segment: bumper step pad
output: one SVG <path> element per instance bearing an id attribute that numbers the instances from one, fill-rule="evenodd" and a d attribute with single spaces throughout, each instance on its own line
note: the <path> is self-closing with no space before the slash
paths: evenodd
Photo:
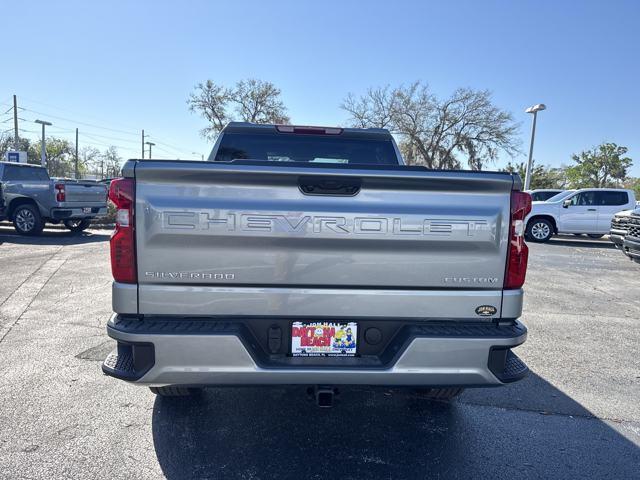
<path id="1" fill-rule="evenodd" d="M 509 383 L 517 381 L 525 377 L 528 373 L 529 369 L 525 363 L 514 353 L 509 349 L 504 349 L 500 348 L 491 350 L 489 362 L 489 367 L 493 374 L 503 383 Z"/>
<path id="2" fill-rule="evenodd" d="M 107 356 L 102 366 L 103 373 L 113 377 L 125 380 L 134 381 L 139 379 L 152 368 L 155 362 L 154 346 L 149 343 L 130 343 L 119 341 L 116 349 Z"/>
<path id="3" fill-rule="evenodd" d="M 119 372 L 122 375 L 133 375 L 135 371 L 133 364 L 133 357 L 129 352 L 119 355 L 117 350 L 113 350 L 104 361 L 104 368 Z"/>
<path id="4" fill-rule="evenodd" d="M 529 369 L 525 363 L 515 354 L 511 351 L 509 351 L 506 362 L 505 367 L 503 374 L 503 378 L 514 379 L 516 380 L 521 378 L 528 373 Z"/>

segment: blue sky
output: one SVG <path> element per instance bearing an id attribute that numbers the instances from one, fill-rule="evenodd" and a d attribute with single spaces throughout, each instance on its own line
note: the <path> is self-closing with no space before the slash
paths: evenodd
<path id="1" fill-rule="evenodd" d="M 496 104 L 512 112 L 521 123 L 522 151 L 527 151 L 531 117 L 522 111 L 531 104 L 545 102 L 549 109 L 539 115 L 535 157 L 541 163 L 556 165 L 570 162 L 570 154 L 607 140 L 628 146 L 635 163 L 631 173 L 640 177 L 640 2 L 634 1 L 366 1 L 182 1 L 113 1 L 43 2 L 28 0 L 4 3 L 2 10 L 3 55 L 0 82 L 0 122 L 5 121 L 10 95 L 17 93 L 26 136 L 37 136 L 34 118 L 52 120 L 51 134 L 73 138 L 73 128 L 80 127 L 80 141 L 102 148 L 109 144 L 119 145 L 123 157 L 139 157 L 139 130 L 144 128 L 157 143 L 153 157 L 196 157 L 191 152 L 207 154 L 211 146 L 197 134 L 204 121 L 189 112 L 185 100 L 195 84 L 208 78 L 229 85 L 242 78 L 253 77 L 271 81 L 281 88 L 294 123 L 329 125 L 345 123 L 346 115 L 338 106 L 347 92 L 362 93 L 370 86 L 426 81 L 437 95 L 447 95 L 459 86 L 492 90 Z M 11 127 L 11 121 L 0 124 L 0 131 Z"/>

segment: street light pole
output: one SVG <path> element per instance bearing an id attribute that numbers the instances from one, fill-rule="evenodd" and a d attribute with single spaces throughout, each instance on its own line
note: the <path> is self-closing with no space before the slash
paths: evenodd
<path id="1" fill-rule="evenodd" d="M 148 142 L 144 142 L 149 146 L 149 159 L 153 158 L 152 157 L 152 146 L 155 146 L 155 143 L 147 141 Z"/>
<path id="2" fill-rule="evenodd" d="M 45 126 L 50 126 L 53 124 L 50 122 L 44 121 L 36 119 L 34 123 L 41 124 L 42 126 L 42 132 L 41 155 L 41 166 L 45 167 L 46 165 L 46 155 L 45 132 Z"/>
<path id="3" fill-rule="evenodd" d="M 533 159 L 533 152 L 535 136 L 537 113 L 539 111 L 545 110 L 546 106 L 543 104 L 537 104 L 531 107 L 530 107 L 525 110 L 526 113 L 532 113 L 533 115 L 532 127 L 529 154 L 525 178 L 524 190 L 529 190 L 530 188 L 532 171 Z"/>
<path id="4" fill-rule="evenodd" d="M 74 169 L 75 179 L 78 179 L 79 177 L 78 155 L 78 128 L 76 128 L 75 131 L 75 162 Z"/>
<path id="5" fill-rule="evenodd" d="M 14 150 L 17 151 L 19 150 L 19 141 L 18 118 L 17 96 L 13 95 L 13 105 L 14 127 Z"/>

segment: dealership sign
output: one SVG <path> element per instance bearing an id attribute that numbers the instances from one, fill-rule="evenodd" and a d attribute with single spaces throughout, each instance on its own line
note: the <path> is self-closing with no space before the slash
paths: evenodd
<path id="1" fill-rule="evenodd" d="M 23 151 L 10 151 L 6 152 L 6 161 L 10 162 L 21 163 L 27 163 L 27 152 Z"/>

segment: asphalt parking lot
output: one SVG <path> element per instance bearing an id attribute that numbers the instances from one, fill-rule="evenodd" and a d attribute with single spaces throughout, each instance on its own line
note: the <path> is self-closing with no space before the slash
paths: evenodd
<path id="1" fill-rule="evenodd" d="M 113 347 L 103 328 L 111 312 L 108 231 L 93 230 L 78 236 L 62 230 L 47 230 L 41 238 L 18 237 L 9 225 L 0 223 L 0 479 L 71 478 L 333 478 L 640 478 L 640 265 L 630 262 L 607 242 L 569 236 L 531 247 L 524 322 L 529 328 L 529 340 L 517 350 L 533 371 L 526 380 L 505 388 L 468 390 L 452 405 L 426 402 L 410 392 L 371 388 L 344 388 L 334 409 L 319 409 L 306 398 L 303 387 L 214 389 L 193 401 L 158 399 L 146 389 L 135 387 L 102 375 L 99 363 Z"/>

